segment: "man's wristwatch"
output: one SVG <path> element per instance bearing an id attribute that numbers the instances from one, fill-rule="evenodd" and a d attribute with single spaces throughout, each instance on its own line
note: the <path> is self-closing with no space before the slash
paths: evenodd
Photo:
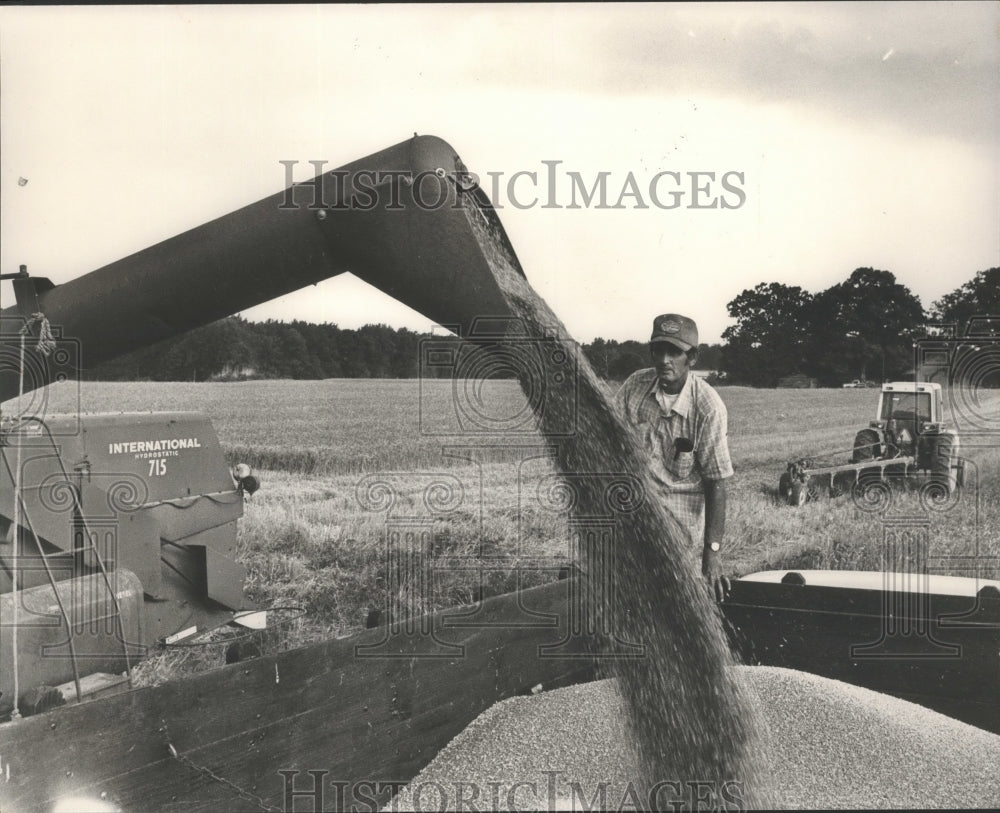
<path id="1" fill-rule="evenodd" d="M 716 552 L 720 551 L 721 547 L 720 542 L 712 542 L 707 546 L 712 552 Z"/>

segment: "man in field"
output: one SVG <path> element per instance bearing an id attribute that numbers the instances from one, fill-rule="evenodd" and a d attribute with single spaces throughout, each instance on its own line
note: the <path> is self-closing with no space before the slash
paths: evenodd
<path id="1" fill-rule="evenodd" d="M 722 601 L 730 588 L 729 579 L 721 572 L 720 553 L 725 530 L 726 481 L 733 473 L 727 442 L 727 410 L 719 395 L 703 380 L 693 375 L 691 369 L 697 359 L 698 335 L 696 323 L 688 317 L 676 314 L 665 314 L 655 318 L 650 343 L 650 351 L 653 367 L 634 372 L 623 384 L 616 396 L 615 403 L 620 412 L 635 429 L 642 447 L 647 454 L 650 472 L 665 505 L 689 534 L 693 543 L 703 542 L 702 569 L 716 599 Z"/>

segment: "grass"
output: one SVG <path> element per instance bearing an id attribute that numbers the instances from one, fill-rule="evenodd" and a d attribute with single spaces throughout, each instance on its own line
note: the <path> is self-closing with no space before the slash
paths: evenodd
<path id="1" fill-rule="evenodd" d="M 554 578 L 571 557 L 567 516 L 540 497 L 553 484 L 554 466 L 542 453 L 546 442 L 527 425 L 508 437 L 482 431 L 513 423 L 526 404 L 513 381 L 489 382 L 481 408 L 468 401 L 472 432 L 451 435 L 431 434 L 457 426 L 451 381 L 337 380 L 220 383 L 83 383 L 79 398 L 86 411 L 201 410 L 211 417 L 230 461 L 242 460 L 262 471 L 263 487 L 248 504 L 239 531 L 239 556 L 249 569 L 248 595 L 265 606 L 292 605 L 307 609 L 307 617 L 289 623 L 269 646 L 285 647 L 361 629 L 370 611 L 422 612 Z M 784 568 L 898 569 L 905 564 L 888 558 L 885 540 L 899 522 L 921 521 L 933 572 L 967 575 L 1000 578 L 1000 441 L 996 432 L 977 436 L 972 430 L 996 428 L 985 416 L 1000 414 L 1000 392 L 985 393 L 974 414 L 960 413 L 968 486 L 947 505 L 926 505 L 917 483 L 897 483 L 888 512 L 868 511 L 848 495 L 832 498 L 822 494 L 799 509 L 788 506 L 777 496 L 777 481 L 788 460 L 819 453 L 849 452 L 855 433 L 874 417 L 877 390 L 761 390 L 731 387 L 718 389 L 729 410 L 730 447 L 736 474 L 730 482 L 725 563 L 732 574 Z M 423 539 L 420 560 L 435 574 L 430 587 L 394 575 L 390 562 L 407 563 L 407 533 Z M 153 681 L 203 664 L 189 650 L 141 666 L 141 679 Z M 48 396 L 48 411 L 71 410 L 77 395 L 54 386 Z"/>

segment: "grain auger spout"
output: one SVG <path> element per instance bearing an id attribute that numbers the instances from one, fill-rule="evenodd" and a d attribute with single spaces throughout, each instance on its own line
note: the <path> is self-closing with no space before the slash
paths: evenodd
<path id="1" fill-rule="evenodd" d="M 467 337 L 483 315 L 505 317 L 509 311 L 486 262 L 474 229 L 488 229 L 523 275 L 492 206 L 447 142 L 423 135 L 284 190 L 61 285 L 21 271 L 3 275 L 14 285 L 16 304 L 0 313 L 0 401 L 6 402 L 0 432 L 0 715 L 28 713 L 106 688 L 152 647 L 224 620 L 244 608 L 244 567 L 235 560 L 236 524 L 243 513 L 243 498 L 260 484 L 245 464 L 230 469 L 209 419 L 197 413 L 50 416 L 29 393 L 55 381 L 78 378 L 82 370 L 328 278 L 349 271 L 429 318 Z"/>
<path id="2" fill-rule="evenodd" d="M 12 274 L 17 305 L 3 309 L 0 319 L 4 355 L 0 377 L 0 402 L 92 366 L 348 271 L 437 323 L 455 327 L 465 336 L 478 316 L 502 316 L 508 313 L 470 226 L 468 211 L 478 213 L 515 257 L 494 210 L 451 146 L 434 136 L 416 136 L 410 140 L 298 184 L 61 285 L 24 273 Z M 55 339 L 71 348 L 60 361 L 39 355 L 34 341 L 27 342 L 23 384 L 19 382 L 19 332 L 35 313 L 44 315 Z"/>

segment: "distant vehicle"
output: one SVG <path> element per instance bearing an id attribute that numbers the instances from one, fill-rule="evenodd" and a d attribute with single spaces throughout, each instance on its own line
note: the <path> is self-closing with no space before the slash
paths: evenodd
<path id="1" fill-rule="evenodd" d="M 860 379 L 856 379 L 850 382 L 842 384 L 842 388 L 872 388 L 880 386 L 879 382 Z"/>

